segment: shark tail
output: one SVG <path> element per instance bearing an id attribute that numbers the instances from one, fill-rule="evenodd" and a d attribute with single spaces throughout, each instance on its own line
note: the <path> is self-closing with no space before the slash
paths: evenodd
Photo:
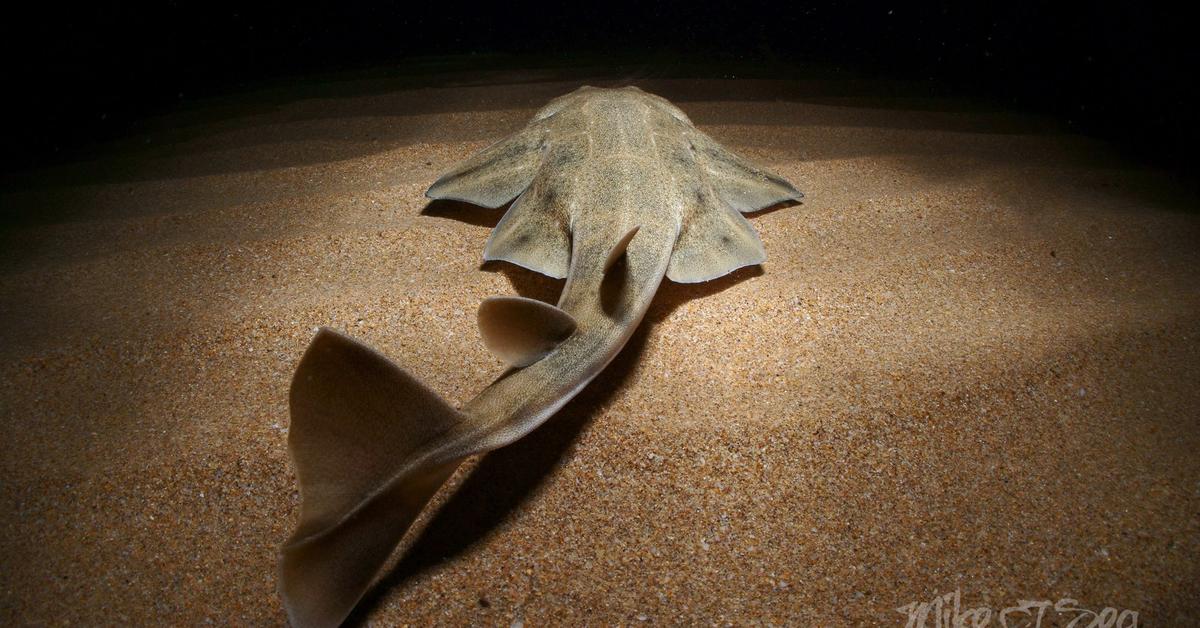
<path id="1" fill-rule="evenodd" d="M 302 500 L 299 527 L 281 550 L 279 590 L 293 626 L 336 626 L 344 621 L 430 498 L 466 456 L 429 455 L 430 446 L 467 418 L 419 381 L 369 347 L 329 329 L 321 329 L 297 367 L 290 391 L 291 424 L 288 443 L 296 468 Z"/>

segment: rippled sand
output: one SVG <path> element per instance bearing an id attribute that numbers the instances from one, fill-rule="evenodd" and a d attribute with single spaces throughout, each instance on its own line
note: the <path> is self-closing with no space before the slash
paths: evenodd
<path id="1" fill-rule="evenodd" d="M 609 369 L 540 431 L 461 469 L 353 620 L 397 624 L 751 623 L 904 625 L 898 606 L 960 590 L 963 606 L 1001 608 L 1026 600 L 1073 598 L 1083 607 L 1132 609 L 1154 625 L 1184 625 L 1200 618 L 1200 262 L 1200 212 L 1165 176 L 1125 164 L 1100 143 L 1066 133 L 1051 123 L 922 95 L 917 87 L 862 81 L 651 81 L 638 84 L 675 101 L 706 133 L 795 182 L 808 196 L 804 204 L 754 215 L 770 258 L 763 268 L 694 287 L 666 283 L 640 332 Z M 298 494 L 286 450 L 288 378 L 316 326 L 329 324 L 374 345 L 457 404 L 468 399 L 502 370 L 476 336 L 474 310 L 483 297 L 514 292 L 553 301 L 561 284 L 513 267 L 479 265 L 485 239 L 500 213 L 452 204 L 427 207 L 421 193 L 440 171 L 518 127 L 544 102 L 581 82 L 528 76 L 522 81 L 430 87 L 362 79 L 306 91 L 279 89 L 192 105 L 84 162 L 8 181 L 0 198 L 8 222 L 0 243 L 0 527 L 0 621 L 6 624 L 278 624 L 284 619 L 275 588 L 275 553 L 298 515 Z"/>

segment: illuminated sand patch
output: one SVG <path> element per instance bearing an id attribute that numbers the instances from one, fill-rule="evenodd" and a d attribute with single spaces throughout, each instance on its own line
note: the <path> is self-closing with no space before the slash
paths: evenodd
<path id="1" fill-rule="evenodd" d="M 630 347 L 581 397 L 530 438 L 467 467 L 361 616 L 384 623 L 626 622 L 843 623 L 904 620 L 893 608 L 959 588 L 970 606 L 1072 596 L 1090 608 L 1135 608 L 1147 622 L 1174 624 L 1197 614 L 1197 362 L 1196 206 L 1152 174 L 1121 163 L 1096 144 L 1001 113 L 865 98 L 821 98 L 822 84 L 778 102 L 731 100 L 739 84 L 659 81 L 644 86 L 677 101 L 705 131 L 798 183 L 808 194 L 804 205 L 753 216 L 770 256 L 762 274 L 747 272 L 717 286 L 666 286 Z M 2 616 L 15 623 L 282 621 L 274 584 L 275 552 L 297 516 L 294 480 L 285 452 L 287 380 L 314 326 L 331 323 L 378 347 L 457 403 L 501 371 L 475 336 L 474 309 L 485 296 L 515 292 L 552 300 L 557 284 L 520 271 L 477 270 L 491 212 L 422 216 L 420 192 L 438 171 L 508 132 L 548 98 L 574 85 L 541 83 L 383 93 L 309 101 L 171 132 L 145 150 L 122 146 L 83 184 L 8 191 L 4 204 L 37 214 L 7 233 L 0 285 L 0 434 L 4 439 Z"/>

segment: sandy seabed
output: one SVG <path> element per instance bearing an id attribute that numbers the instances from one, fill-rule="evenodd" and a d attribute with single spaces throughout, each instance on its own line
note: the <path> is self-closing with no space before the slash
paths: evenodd
<path id="1" fill-rule="evenodd" d="M 514 446 L 468 462 L 441 492 L 351 621 L 397 624 L 905 624 L 898 607 L 958 591 L 963 606 L 1001 609 L 1023 600 L 1077 599 L 1079 607 L 1133 609 L 1146 626 L 1200 623 L 1200 218 L 1196 201 L 1160 174 L 1121 161 L 1105 146 L 1040 120 L 918 94 L 881 81 L 638 81 L 675 102 L 704 130 L 732 149 L 788 178 L 808 194 L 805 203 L 753 215 L 770 259 L 764 266 L 702 285 L 664 284 L 642 328 L 612 366 L 546 425 Z M 501 265 L 479 267 L 483 244 L 501 212 L 453 204 L 429 206 L 421 194 L 442 170 L 519 127 L 543 103 L 581 83 L 537 76 L 521 81 L 427 87 L 352 80 L 306 96 L 271 91 L 196 104 L 82 162 L 9 180 L 1 196 L 7 222 L 0 254 L 0 558 L 0 624 L 279 624 L 285 620 L 275 589 L 276 552 L 298 518 L 298 494 L 286 447 L 288 378 L 317 326 L 332 325 L 378 348 L 452 401 L 462 404 L 503 370 L 475 332 L 475 308 L 485 296 L 518 293 L 553 302 L 561 283 Z"/>

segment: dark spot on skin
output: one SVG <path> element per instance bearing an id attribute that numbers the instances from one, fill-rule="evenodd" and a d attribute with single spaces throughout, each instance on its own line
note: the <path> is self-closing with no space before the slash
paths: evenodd
<path id="1" fill-rule="evenodd" d="M 490 608 L 491 604 L 486 597 L 480 597 L 478 601 L 479 606 L 485 609 Z"/>
<path id="2" fill-rule="evenodd" d="M 1050 256 L 1052 257 L 1056 257 L 1056 252 L 1053 250 L 1050 251 Z"/>

